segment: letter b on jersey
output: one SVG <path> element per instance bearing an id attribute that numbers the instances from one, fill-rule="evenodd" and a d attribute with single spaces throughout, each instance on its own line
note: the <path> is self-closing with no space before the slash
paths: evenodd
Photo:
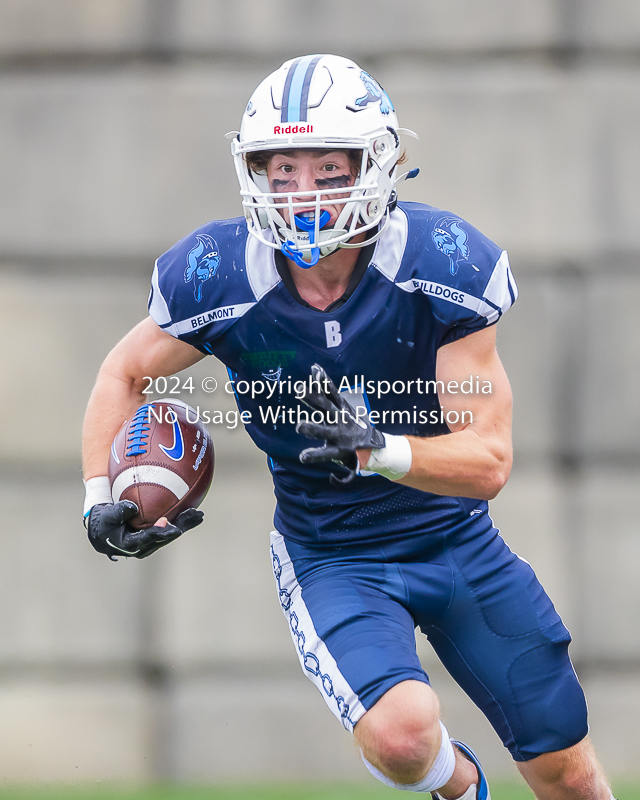
<path id="1" fill-rule="evenodd" d="M 324 323 L 326 336 L 327 346 L 329 348 L 335 347 L 340 345 L 342 341 L 342 336 L 340 330 L 340 324 L 336 321 L 328 321 Z"/>

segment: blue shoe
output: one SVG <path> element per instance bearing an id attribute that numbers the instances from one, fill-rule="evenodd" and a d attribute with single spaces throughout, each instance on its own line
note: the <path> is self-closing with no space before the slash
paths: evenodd
<path id="1" fill-rule="evenodd" d="M 478 779 L 477 784 L 471 786 L 458 800 L 491 800 L 491 797 L 488 784 L 478 758 L 472 749 L 463 743 L 455 740 L 451 740 L 452 744 L 470 761 L 475 765 L 478 773 Z M 472 788 L 476 789 L 475 798 L 473 795 Z M 439 798 L 438 794 L 434 791 L 433 796 Z"/>

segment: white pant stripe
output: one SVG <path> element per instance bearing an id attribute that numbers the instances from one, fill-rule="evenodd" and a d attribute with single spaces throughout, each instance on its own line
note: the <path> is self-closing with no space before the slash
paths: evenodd
<path id="1" fill-rule="evenodd" d="M 354 726 L 366 711 L 356 694 L 338 668 L 336 662 L 323 641 L 319 638 L 304 600 L 282 535 L 273 530 L 271 534 L 271 552 L 274 574 L 280 602 L 284 615 L 288 621 L 291 634 L 303 672 L 316 686 L 323 696 L 332 713 L 338 718 L 347 730 L 352 731 Z"/>

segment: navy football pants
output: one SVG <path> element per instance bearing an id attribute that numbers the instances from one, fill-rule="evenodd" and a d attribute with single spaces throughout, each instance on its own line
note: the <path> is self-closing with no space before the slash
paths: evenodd
<path id="1" fill-rule="evenodd" d="M 529 565 L 510 551 L 486 513 L 450 536 L 426 536 L 418 549 L 413 541 L 410 559 L 403 551 L 402 541 L 344 547 L 311 547 L 287 540 L 273 532 L 271 553 L 279 596 L 303 669 L 324 696 L 329 707 L 349 731 L 391 686 L 409 678 L 429 683 L 416 654 L 414 628 L 418 626 L 427 637 L 447 670 L 487 717 L 515 760 L 524 761 L 543 753 L 567 748 L 584 738 L 588 731 L 585 699 L 567 652 L 571 637 Z"/>

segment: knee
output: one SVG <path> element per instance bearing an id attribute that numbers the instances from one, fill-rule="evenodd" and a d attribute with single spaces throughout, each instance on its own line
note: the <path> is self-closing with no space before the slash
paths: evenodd
<path id="1" fill-rule="evenodd" d="M 392 688 L 357 724 L 354 733 L 366 759 L 392 779 L 402 783 L 413 783 L 422 779 L 427 772 L 440 747 L 439 705 L 435 694 L 428 686 L 411 680 Z"/>
<path id="2" fill-rule="evenodd" d="M 397 720 L 391 721 L 377 729 L 373 738 L 373 749 L 376 757 L 385 772 L 396 774 L 411 775 L 411 779 L 406 778 L 407 782 L 416 782 L 424 776 L 439 747 L 439 727 L 436 720 L 416 714 Z"/>
<path id="3" fill-rule="evenodd" d="M 580 796 L 588 796 L 587 790 L 593 785 L 593 781 L 596 775 L 596 770 L 590 764 L 578 764 L 561 757 L 552 760 L 545 771 L 544 779 L 546 783 L 566 792 L 571 796 L 575 795 Z"/>
<path id="4" fill-rule="evenodd" d="M 569 796 L 580 798 L 594 796 L 594 790 L 598 789 L 599 779 L 599 772 L 595 767 L 589 766 L 587 768 L 577 769 L 569 769 L 564 771 L 556 783 L 556 787 L 561 789 Z"/>

